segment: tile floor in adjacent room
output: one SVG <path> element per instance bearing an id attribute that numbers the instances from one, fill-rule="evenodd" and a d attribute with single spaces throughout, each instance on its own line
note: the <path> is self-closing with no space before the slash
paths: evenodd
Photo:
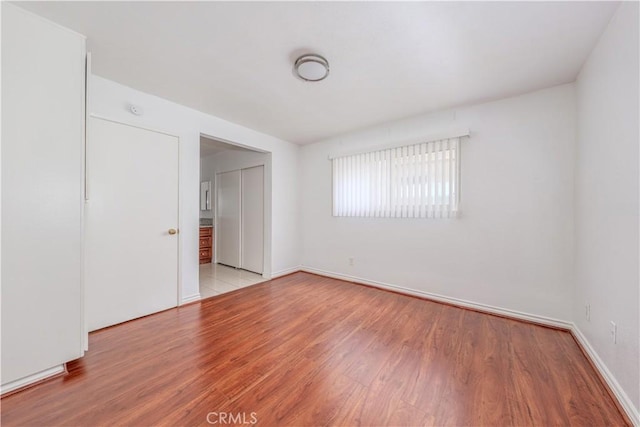
<path id="1" fill-rule="evenodd" d="M 219 264 L 210 263 L 210 264 L 200 264 L 200 294 L 202 299 L 207 298 L 224 293 L 229 292 L 258 283 L 266 281 L 261 275 L 244 270 L 234 268 Z"/>

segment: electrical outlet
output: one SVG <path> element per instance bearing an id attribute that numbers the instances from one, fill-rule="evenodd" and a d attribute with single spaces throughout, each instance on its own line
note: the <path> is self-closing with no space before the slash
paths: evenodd
<path id="1" fill-rule="evenodd" d="M 351 257 L 349 258 L 348 259 L 349 266 L 354 266 L 354 258 Z"/>
<path id="2" fill-rule="evenodd" d="M 610 332 L 612 336 L 612 339 L 614 344 L 617 343 L 617 326 L 615 322 L 611 321 L 610 324 Z"/>
<path id="3" fill-rule="evenodd" d="M 587 303 L 585 306 L 585 316 L 587 321 L 590 321 L 590 313 L 591 309 L 590 304 Z"/>

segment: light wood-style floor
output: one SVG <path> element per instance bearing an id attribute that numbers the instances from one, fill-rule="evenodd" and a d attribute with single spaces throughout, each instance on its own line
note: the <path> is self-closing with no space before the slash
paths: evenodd
<path id="1" fill-rule="evenodd" d="M 480 426 L 623 425 L 627 424 L 597 375 L 569 333 L 313 275 L 300 273 L 241 289 L 90 334 L 90 352 L 83 358 L 69 364 L 69 374 L 2 399 L 2 425 L 74 426 L 119 425 L 209 425 L 207 420 L 223 425 L 221 418 L 267 426 L 286 425 L 431 425 Z"/>

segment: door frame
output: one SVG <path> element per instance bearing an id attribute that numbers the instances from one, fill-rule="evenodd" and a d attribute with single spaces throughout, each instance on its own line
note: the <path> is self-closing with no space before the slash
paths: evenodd
<path id="1" fill-rule="evenodd" d="M 272 152 L 267 150 L 236 142 L 210 134 L 200 132 L 200 137 L 216 140 L 224 143 L 267 155 L 264 161 L 259 162 L 247 167 L 264 166 L 263 194 L 264 198 L 263 203 L 263 270 L 262 277 L 270 281 L 272 272 L 272 213 L 273 209 L 272 200 Z M 217 233 L 215 233 L 214 251 L 212 255 L 212 263 L 216 262 L 217 251 L 215 246 L 217 246 Z M 226 168 L 216 172 L 216 174 L 228 172 L 243 169 L 233 168 Z M 217 227 L 217 201 L 214 210 L 214 231 Z M 214 188 L 214 200 L 217 200 L 217 179 Z M 201 174 L 202 162 L 199 162 L 199 177 Z"/>
<path id="2" fill-rule="evenodd" d="M 178 181 L 177 185 L 178 223 L 178 240 L 177 271 L 176 284 L 177 288 L 176 295 L 176 303 L 175 307 L 182 305 L 182 261 L 183 241 L 181 232 L 182 224 L 181 220 L 182 216 L 182 206 L 180 186 L 180 154 L 182 147 L 180 137 L 174 133 L 136 124 L 128 121 L 114 119 L 104 115 L 90 113 L 86 122 L 87 131 L 86 148 L 87 150 L 90 143 L 88 136 L 90 123 L 92 118 L 99 119 L 118 124 L 132 127 L 165 135 L 176 138 L 178 143 L 177 170 Z M 87 180 L 87 171 L 90 166 L 87 162 L 87 158 L 85 155 L 85 170 L 84 183 L 85 195 L 83 207 L 91 196 L 91 190 Z M 84 248 L 86 236 L 83 223 L 83 233 L 82 243 Z M 86 284 L 86 270 L 83 264 L 83 280 Z M 88 324 L 87 319 L 87 313 L 85 313 L 85 324 Z"/>

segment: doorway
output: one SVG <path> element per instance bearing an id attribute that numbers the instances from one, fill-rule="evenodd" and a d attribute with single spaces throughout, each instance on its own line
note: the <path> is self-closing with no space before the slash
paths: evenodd
<path id="1" fill-rule="evenodd" d="M 199 249 L 200 275 L 199 281 L 201 298 L 206 298 L 235 290 L 267 280 L 270 272 L 269 224 L 271 200 L 270 194 L 271 174 L 271 153 L 259 151 L 214 138 L 202 135 L 200 141 L 200 245 Z"/>

